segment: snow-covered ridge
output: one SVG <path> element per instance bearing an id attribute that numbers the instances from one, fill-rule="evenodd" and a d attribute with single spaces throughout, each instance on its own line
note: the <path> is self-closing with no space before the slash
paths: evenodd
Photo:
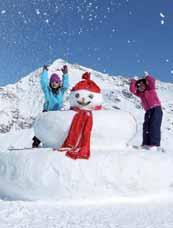
<path id="1" fill-rule="evenodd" d="M 42 94 L 40 89 L 39 84 L 38 76 L 40 72 L 40 70 L 38 70 L 33 73 L 32 73 L 25 77 L 20 80 L 15 84 L 8 85 L 0 89 L 0 132 L 3 133 L 9 132 L 12 129 L 16 129 L 14 130 L 21 129 L 31 127 L 32 124 L 34 119 L 37 114 L 41 109 L 42 98 Z"/>

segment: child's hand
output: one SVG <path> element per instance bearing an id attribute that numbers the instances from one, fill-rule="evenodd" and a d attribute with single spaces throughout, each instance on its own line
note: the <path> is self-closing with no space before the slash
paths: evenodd
<path id="1" fill-rule="evenodd" d="M 137 76 L 135 76 L 133 80 L 137 80 L 136 81 L 140 78 Z"/>
<path id="2" fill-rule="evenodd" d="M 62 69 L 60 70 L 64 73 L 62 74 L 67 74 L 68 73 L 68 69 L 67 65 L 64 65 Z"/>
<path id="3" fill-rule="evenodd" d="M 45 65 L 47 64 L 43 65 L 43 70 L 49 71 L 48 70 L 49 65 Z"/>
<path id="4" fill-rule="evenodd" d="M 146 71 L 144 71 L 144 75 L 145 77 L 149 75 L 150 74 Z"/>

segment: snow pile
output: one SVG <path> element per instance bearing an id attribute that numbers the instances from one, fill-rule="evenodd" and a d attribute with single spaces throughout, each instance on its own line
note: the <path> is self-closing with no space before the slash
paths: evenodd
<path id="1" fill-rule="evenodd" d="M 135 128 L 134 120 L 128 113 L 120 111 L 111 111 L 106 110 L 102 111 L 93 111 L 97 113 L 96 124 L 93 128 L 91 148 L 91 156 L 89 160 L 73 160 L 65 156 L 63 152 L 56 152 L 51 149 L 46 148 L 34 149 L 27 149 L 15 151 L 6 151 L 1 151 L 0 156 L 0 198 L 5 198 L 15 200 L 55 200 L 61 203 L 74 201 L 77 202 L 81 201 L 98 202 L 115 200 L 121 197 L 145 197 L 153 195 L 160 195 L 171 194 L 173 189 L 173 181 L 172 168 L 173 158 L 169 154 L 169 150 L 164 153 L 157 151 L 142 151 L 124 146 L 124 139 L 129 140 L 134 136 Z M 59 143 L 64 140 L 60 136 L 64 135 L 70 121 L 74 113 L 70 111 L 56 112 L 41 113 L 36 124 L 36 128 L 42 137 L 47 141 L 48 145 L 56 143 L 55 138 Z M 8 139 L 11 143 L 13 138 L 18 139 L 15 146 L 26 145 L 31 141 L 33 132 L 24 130 L 19 133 L 8 134 Z M 106 115 L 106 124 L 104 118 Z M 45 128 L 42 127 L 44 122 Z"/>
<path id="2" fill-rule="evenodd" d="M 145 153 L 133 150 L 105 151 L 92 151 L 90 160 L 72 160 L 65 156 L 64 153 L 54 152 L 49 149 L 36 149 L 34 150 L 16 151 L 5 153 L 0 153 L 0 197 L 2 198 L 26 200 L 56 200 L 60 202 L 66 202 L 74 201 L 79 202 L 80 200 L 87 201 L 100 201 L 114 199 L 121 197 L 138 197 L 156 194 L 163 195 L 173 192 L 173 177 L 172 166 L 173 160 L 164 153 Z"/>

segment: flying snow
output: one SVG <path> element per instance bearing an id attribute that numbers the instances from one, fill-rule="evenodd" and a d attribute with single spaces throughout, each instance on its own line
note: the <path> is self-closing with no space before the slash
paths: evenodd
<path id="1" fill-rule="evenodd" d="M 160 13 L 160 17 L 162 18 L 161 23 L 161 25 L 165 24 L 165 19 L 164 21 L 165 16 L 161 11 Z"/>
<path id="2" fill-rule="evenodd" d="M 160 16 L 163 18 L 165 18 L 165 15 L 162 13 L 160 13 Z"/>
<path id="3" fill-rule="evenodd" d="M 6 14 L 6 10 L 2 10 L 1 13 L 2 14 Z"/>
<path id="4" fill-rule="evenodd" d="M 35 10 L 37 15 L 40 15 L 40 11 L 41 10 L 37 9 Z"/>

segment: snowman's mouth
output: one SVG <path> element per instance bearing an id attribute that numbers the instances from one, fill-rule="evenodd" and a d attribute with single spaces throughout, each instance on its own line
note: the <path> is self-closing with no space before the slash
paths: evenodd
<path id="1" fill-rule="evenodd" d="M 92 101 L 85 102 L 77 101 L 78 104 L 82 106 L 86 106 L 90 104 L 91 102 Z"/>

